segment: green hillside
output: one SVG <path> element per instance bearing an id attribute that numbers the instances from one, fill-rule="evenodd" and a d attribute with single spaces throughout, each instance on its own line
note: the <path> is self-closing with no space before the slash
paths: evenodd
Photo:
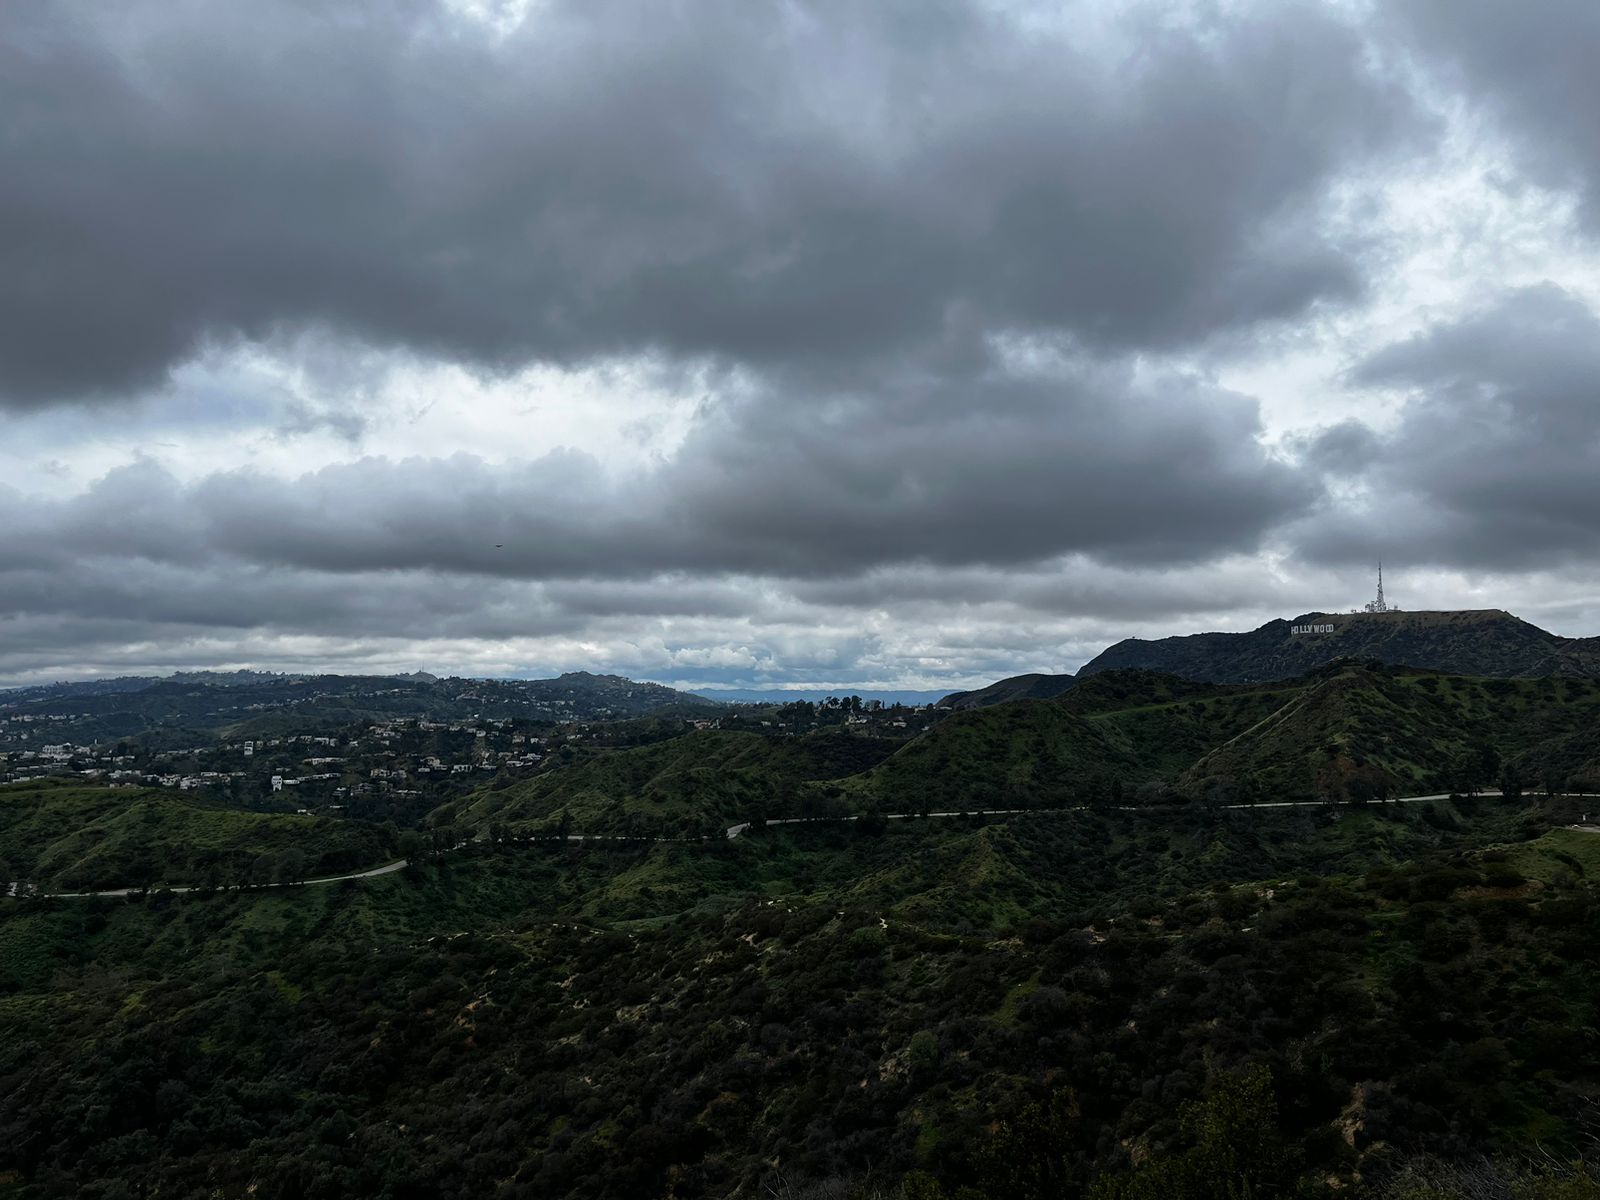
<path id="1" fill-rule="evenodd" d="M 1525 788 L 1562 789 L 1600 778 L 1600 680 L 1464 678 L 1360 662 L 1332 664 L 1300 680 L 1262 684 L 1207 684 L 1147 670 L 1092 675 L 1054 701 L 1022 700 L 957 712 L 904 744 L 862 737 L 840 730 L 793 739 L 709 729 L 637 748 L 582 752 L 532 781 L 479 794 L 443 816 L 479 829 L 494 821 L 513 831 L 553 832 L 565 812 L 569 832 L 703 837 L 748 820 L 881 812 L 962 811 L 1200 800 L 1222 803 L 1370 798 L 1500 785 L 1502 779 Z"/>
<path id="2" fill-rule="evenodd" d="M 1521 841 L 1574 814 L 1573 801 L 1514 807 L 1490 800 L 1332 812 L 1314 809 L 1212 811 L 1202 808 L 1027 813 L 939 826 L 889 823 L 886 836 L 917 852 L 890 856 L 874 869 L 860 850 L 855 856 L 856 877 L 844 891 L 844 900 L 931 928 L 949 930 L 1016 929 L 1035 919 L 1065 917 L 1194 892 L 1224 880 L 1268 880 L 1306 873 L 1358 875 L 1438 850 Z M 1600 837 L 1571 833 L 1571 838 L 1592 840 L 1600 854 Z M 857 834 L 853 845 L 871 841 Z"/>
<path id="3" fill-rule="evenodd" d="M 1417 1200 L 1394 1183 L 1427 1152 L 1502 1173 L 1542 1146 L 1570 1164 L 1600 1088 L 1591 1046 L 1600 971 L 1600 836 L 1571 829 L 1583 801 L 1467 799 L 1401 806 L 1224 809 L 1172 793 L 1217 799 L 1216 771 L 1242 772 L 1262 798 L 1317 785 L 1327 744 L 1351 763 L 1419 780 L 1490 747 L 1511 764 L 1592 755 L 1600 684 L 1580 679 L 1495 680 L 1345 662 L 1289 684 L 1212 685 L 1144 671 L 1095 675 L 1057 700 L 1016 702 L 955 714 L 907 744 L 841 728 L 799 738 L 708 729 L 626 749 L 571 749 L 543 776 L 477 794 L 438 815 L 444 825 L 550 830 L 563 810 L 583 830 L 713 830 L 707 843 L 473 843 L 381 878 L 335 887 L 86 900 L 0 899 L 0 1192 L 26 1196 L 561 1195 L 879 1197 L 883 1200 L 1176 1195 L 1165 1184 L 1194 1154 L 1186 1105 L 1216 1105 L 1228 1169 L 1273 1181 L 1253 1194 Z M 308 875 L 386 858 L 380 827 L 210 809 L 172 792 L 33 784 L 0 789 L 0 844 L 32 873 L 117 884 L 306 858 Z M 860 809 L 866 819 L 720 835 L 722 825 L 790 805 L 798 812 Z M 1088 804 L 998 817 L 884 820 L 871 810 L 943 806 Z M 1567 1198 L 1507 1186 L 1491 1195 Z"/>
<path id="4" fill-rule="evenodd" d="M 154 897 L 133 903 L 0 901 L 0 1184 L 20 1196 L 782 1196 L 1044 1200 L 1165 1171 L 1188 1144 L 1184 1105 L 1222 1096 L 1247 1069 L 1268 1086 L 1210 1134 L 1224 1139 L 1230 1171 L 1271 1171 L 1259 1196 L 1455 1199 L 1472 1193 L 1391 1188 L 1419 1152 L 1452 1155 L 1492 1179 L 1491 1153 L 1571 1166 L 1600 1086 L 1592 1050 L 1600 955 L 1593 932 L 1600 837 L 1548 827 L 1568 814 L 1470 801 L 1437 810 L 1033 814 L 990 825 L 911 822 L 787 831 L 715 846 L 484 848 L 350 888 Z M 1560 1200 L 1588 1193 L 1503 1189 L 1486 1194 Z"/>
<path id="5" fill-rule="evenodd" d="M 1298 686 L 1278 684 L 1250 687 L 1193 683 L 1155 672 L 1125 671 L 1092 677 L 1062 701 L 1067 711 L 1085 714 L 1112 743 L 1120 747 L 1163 780 L 1172 779 L 1206 753 L 1262 721 L 1293 698 Z"/>
<path id="6" fill-rule="evenodd" d="M 1561 789 L 1584 784 L 1600 761 L 1600 680 L 1463 678 L 1371 663 L 1342 663 L 1296 681 L 1258 685 L 1209 685 L 1149 671 L 1122 671 L 1090 676 L 1055 702 L 1021 701 L 956 714 L 872 771 L 843 783 L 843 794 L 860 806 L 890 810 L 1030 806 L 1105 801 L 1110 789 L 1132 803 L 1144 785 L 1171 784 L 1180 796 L 1226 802 L 1353 798 L 1352 783 L 1366 778 L 1377 794 L 1401 795 L 1500 784 L 1505 764 L 1521 787 Z"/>
<path id="7" fill-rule="evenodd" d="M 1511 779 L 1526 787 L 1564 788 L 1578 781 L 1597 752 L 1595 730 L 1600 727 L 1600 681 L 1584 679 L 1505 680 L 1463 678 L 1389 668 L 1356 666 L 1331 670 L 1308 682 L 1270 715 L 1201 758 L 1180 776 L 1179 787 L 1191 793 L 1232 794 L 1243 780 L 1253 781 L 1254 795 L 1279 799 L 1350 798 L 1352 784 L 1379 784 L 1393 795 L 1499 785 L 1504 764 L 1511 764 Z"/>
<path id="8" fill-rule="evenodd" d="M 86 890 L 162 884 L 266 882 L 281 874 L 294 878 L 372 866 L 395 854 L 393 839 L 379 827 L 317 816 L 254 813 L 200 806 L 181 794 L 161 790 L 88 787 L 40 781 L 0 786 L 0 858 L 6 863 L 5 880 L 23 880 L 43 890 Z"/>
<path id="9" fill-rule="evenodd" d="M 453 818 L 476 827 L 494 821 L 514 830 L 550 827 L 565 812 L 573 832 L 684 836 L 719 835 L 727 825 L 756 816 L 798 813 L 814 794 L 804 786 L 807 781 L 851 776 L 888 755 L 902 743 L 835 730 L 782 739 L 738 731 L 702 730 L 641 747 L 576 753 L 569 764 L 505 790 L 481 792 Z"/>
<path id="10" fill-rule="evenodd" d="M 983 707 L 1021 699 L 1052 699 L 1071 689 L 1076 683 L 1074 676 L 1067 674 L 1047 674 L 1031 673 L 1003 679 L 980 689 L 949 694 L 940 701 L 940 706 L 958 710 Z"/>
<path id="11" fill-rule="evenodd" d="M 844 783 L 842 794 L 858 808 L 877 806 L 889 811 L 1007 807 L 1024 797 L 1066 803 L 1084 779 L 1115 778 L 1134 784 L 1155 776 L 1158 770 L 1102 724 L 1048 701 L 1025 700 L 958 713 L 910 743 L 877 767 Z"/>
<path id="12" fill-rule="evenodd" d="M 1140 789 L 1174 782 L 1205 755 L 1265 720 L 1301 695 L 1305 685 L 1232 686 L 1197 683 L 1154 672 L 1126 671 L 1091 677 L 1056 701 L 1020 701 L 957 713 L 872 771 L 843 784 L 843 793 L 860 807 L 876 806 L 891 811 L 917 811 L 925 807 L 964 809 L 1060 805 L 1135 800 Z"/>

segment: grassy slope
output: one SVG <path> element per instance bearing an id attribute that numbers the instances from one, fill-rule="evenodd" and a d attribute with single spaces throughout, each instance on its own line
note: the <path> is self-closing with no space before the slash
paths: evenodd
<path id="1" fill-rule="evenodd" d="M 1435 676 L 1427 673 L 1359 668 L 1344 669 L 1309 685 L 1261 722 L 1200 759 L 1181 779 L 1189 790 L 1203 790 L 1208 779 L 1256 777 L 1274 798 L 1313 798 L 1325 794 L 1327 780 L 1363 763 L 1380 768 L 1398 792 L 1446 790 L 1455 784 L 1455 766 L 1481 746 L 1493 746 L 1502 758 L 1518 762 L 1530 787 L 1548 767 L 1565 776 L 1600 717 L 1600 681 L 1581 679 L 1506 680 Z"/>
<path id="2" fill-rule="evenodd" d="M 705 730 L 636 748 L 590 752 L 566 766 L 509 789 L 479 793 L 457 817 L 469 825 L 498 820 L 515 829 L 545 824 L 565 810 L 578 832 L 615 832 L 636 828 L 646 833 L 716 831 L 759 810 L 776 815 L 797 808 L 800 783 L 845 776 L 884 756 L 899 743 L 828 730 L 797 739 L 774 739 L 751 733 Z"/>
<path id="3" fill-rule="evenodd" d="M 1182 895 L 1221 880 L 1269 880 L 1305 873 L 1352 875 L 1438 850 L 1523 841 L 1571 814 L 1565 804 L 1546 810 L 1492 799 L 1437 805 L 1425 811 L 1398 806 L 1336 813 L 1296 810 L 1025 814 L 924 842 L 915 853 L 896 856 L 850 885 L 845 898 L 904 919 L 944 929 L 1014 929 L 1031 918 L 1068 916 L 1152 898 Z"/>
<path id="4" fill-rule="evenodd" d="M 1256 724 L 1293 694 L 1281 686 L 1248 688 L 1195 684 L 1151 672 L 1130 672 L 1092 677 L 1058 701 L 1023 701 L 959 713 L 914 741 L 881 766 L 846 785 L 846 794 L 859 804 L 875 803 L 887 809 L 915 809 L 925 802 L 941 807 L 1006 807 L 1020 801 L 1073 803 L 1083 798 L 1086 786 L 1115 779 L 1128 789 L 1146 781 L 1171 778 L 1217 745 Z"/>
<path id="5" fill-rule="evenodd" d="M 1481 799 L 1428 812 L 1394 807 L 1330 816 L 1311 811 L 1026 814 L 997 821 L 893 821 L 881 834 L 846 825 L 767 830 L 730 843 L 587 849 L 541 846 L 471 851 L 423 868 L 355 883 L 287 892 L 232 893 L 157 911 L 186 913 L 185 922 L 151 921 L 147 907 L 110 900 L 21 905 L 0 900 L 0 991 L 43 988 L 63 963 L 93 960 L 105 968 L 166 970 L 212 958 L 270 966 L 285 944 L 313 936 L 335 946 L 367 947 L 535 918 L 642 929 L 689 913 L 726 911 L 765 897 L 786 905 L 853 906 L 939 932 L 1013 931 L 1031 918 L 1062 918 L 1200 890 L 1220 880 L 1273 880 L 1311 871 L 1354 876 L 1436 850 L 1513 844 L 1530 878 L 1546 876 L 1577 855 L 1600 880 L 1600 836 L 1548 828 L 1571 818 L 1565 806 L 1545 810 Z"/>
<path id="6" fill-rule="evenodd" d="M 324 817 L 253 813 L 204 807 L 168 791 L 71 786 L 31 782 L 0 787 L 0 847 L 13 875 L 46 889 L 116 888 L 142 882 L 199 883 L 213 867 L 228 881 L 239 879 L 260 857 L 298 852 L 304 871 L 315 873 L 372 865 L 393 852 L 389 839 L 376 828 Z"/>
<path id="7" fill-rule="evenodd" d="M 843 791 L 857 805 L 877 804 L 889 809 L 911 811 L 924 807 L 1003 807 L 1019 794 L 1067 797 L 1073 781 L 1095 774 L 1138 779 L 1152 774 L 1129 749 L 1107 735 L 1096 723 L 1053 702 L 1027 700 L 959 713 L 910 743 L 878 767 L 847 782 Z"/>
<path id="8" fill-rule="evenodd" d="M 481 793 L 461 814 L 469 824 L 499 819 L 517 827 L 543 827 L 565 809 L 580 832 L 709 832 L 734 821 L 849 811 L 907 811 L 1065 805 L 1106 798 L 1114 784 L 1129 798 L 1147 781 L 1175 782 L 1185 795 L 1244 799 L 1238 781 L 1254 780 L 1257 800 L 1319 799 L 1362 766 L 1381 771 L 1398 795 L 1455 787 L 1460 763 L 1484 744 L 1518 765 L 1529 788 L 1552 776 L 1561 787 L 1575 774 L 1600 766 L 1593 730 L 1600 717 L 1600 681 L 1581 679 L 1501 680 L 1443 676 L 1401 668 L 1337 664 L 1305 680 L 1263 685 L 1211 685 L 1141 670 L 1095 675 L 1057 701 L 1018 701 L 959 713 L 900 748 L 837 731 L 796 740 L 708 730 L 637 749 L 597 752 L 515 789 Z"/>

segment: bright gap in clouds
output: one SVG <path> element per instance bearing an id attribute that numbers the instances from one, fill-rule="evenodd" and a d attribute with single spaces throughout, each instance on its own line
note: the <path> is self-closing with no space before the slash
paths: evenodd
<path id="1" fill-rule="evenodd" d="M 78 492 L 108 471 L 135 461 L 152 460 L 182 480 L 194 482 L 216 472 L 245 468 L 288 479 L 363 455 L 399 460 L 465 454 L 496 464 L 566 449 L 589 455 L 619 472 L 636 471 L 674 453 L 709 393 L 703 371 L 666 369 L 644 360 L 574 369 L 536 365 L 502 377 L 455 364 L 393 356 L 323 341 L 309 356 L 304 346 L 236 347 L 178 367 L 170 384 L 123 408 L 75 407 L 4 416 L 8 435 L 0 446 L 0 471 L 14 488 L 59 496 Z"/>
<path id="2" fill-rule="evenodd" d="M 1391 428 L 1398 415 L 1395 396 L 1348 384 L 1347 369 L 1392 343 L 1417 334 L 1435 323 L 1461 318 L 1500 290 L 1554 281 L 1600 308 L 1600 249 L 1580 234 L 1573 195 L 1529 181 L 1516 171 L 1508 141 L 1454 97 L 1435 98 L 1443 134 L 1435 153 L 1417 164 L 1392 164 L 1379 178 L 1364 178 L 1334 205 L 1335 220 L 1372 245 L 1375 276 L 1362 305 L 1330 312 L 1243 345 L 1225 345 L 1209 363 L 1221 382 L 1258 400 L 1267 438 L 1278 445 L 1349 418 L 1382 430 Z"/>

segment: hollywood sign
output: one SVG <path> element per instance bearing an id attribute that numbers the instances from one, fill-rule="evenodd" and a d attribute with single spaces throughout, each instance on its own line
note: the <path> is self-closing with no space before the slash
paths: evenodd
<path id="1" fill-rule="evenodd" d="M 1312 625 L 1296 625 L 1291 627 L 1291 635 L 1324 634 L 1333 633 L 1336 627 L 1332 624 L 1314 624 Z"/>

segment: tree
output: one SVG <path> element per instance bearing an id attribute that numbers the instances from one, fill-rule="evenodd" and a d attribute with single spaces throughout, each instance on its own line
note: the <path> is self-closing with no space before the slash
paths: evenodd
<path id="1" fill-rule="evenodd" d="M 287 884 L 297 882 L 305 876 L 306 858 L 304 852 L 297 848 L 290 848 L 277 856 L 274 868 L 275 881 L 280 884 Z"/>
<path id="2" fill-rule="evenodd" d="M 264 885 L 272 881 L 274 872 L 275 862 L 272 856 L 267 854 L 261 854 L 254 859 L 250 866 L 248 874 L 249 883 Z"/>
<path id="3" fill-rule="evenodd" d="M 1385 802 L 1391 794 L 1390 780 L 1383 770 L 1371 764 L 1364 764 L 1349 771 L 1344 781 L 1345 798 L 1353 805 L 1362 805 Z"/>
<path id="4" fill-rule="evenodd" d="M 1086 1193 L 1091 1200 L 1263 1200 L 1288 1194 L 1298 1166 L 1297 1157 L 1286 1145 L 1280 1131 L 1270 1072 L 1264 1065 L 1220 1078 L 1204 1100 L 1186 1105 L 1182 1114 L 1183 1135 L 1191 1143 L 1185 1151 L 1154 1155 L 1147 1165 L 1129 1174 L 1101 1176 Z"/>
<path id="5" fill-rule="evenodd" d="M 1466 754 L 1460 764 L 1460 787 L 1466 794 L 1475 795 L 1488 783 L 1496 779 L 1501 763 L 1501 757 L 1493 745 L 1485 742 Z"/>
<path id="6" fill-rule="evenodd" d="M 1251 774 L 1243 776 L 1239 782 L 1238 799 L 1240 803 L 1252 807 L 1262 803 L 1264 795 L 1263 788 L 1257 776 Z"/>
<path id="7" fill-rule="evenodd" d="M 1514 762 L 1507 761 L 1500 767 L 1498 786 L 1503 796 L 1509 799 L 1519 799 L 1523 793 L 1523 782 L 1521 773 Z"/>
<path id="8" fill-rule="evenodd" d="M 1060 1090 L 1044 1100 L 1027 1105 L 1011 1120 L 1002 1122 L 994 1138 L 979 1151 L 977 1165 L 984 1196 L 1049 1200 L 1070 1194 L 1072 1137 L 1075 1124 L 1074 1103 L 1071 1094 Z"/>

